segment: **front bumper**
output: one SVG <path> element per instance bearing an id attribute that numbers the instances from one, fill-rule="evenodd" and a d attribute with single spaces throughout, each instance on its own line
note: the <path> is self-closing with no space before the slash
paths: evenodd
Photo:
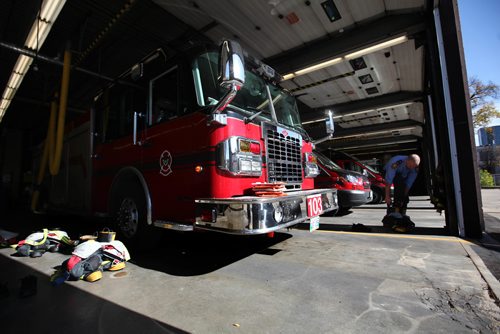
<path id="1" fill-rule="evenodd" d="M 367 203 L 372 200 L 371 190 L 367 191 L 363 190 L 338 190 L 338 195 L 339 205 L 343 207 L 348 207 L 359 206 Z"/>
<path id="2" fill-rule="evenodd" d="M 247 196 L 232 198 L 216 198 L 200 199 L 196 200 L 196 208 L 197 212 L 196 216 L 195 229 L 201 229 L 241 235 L 269 233 L 276 230 L 297 224 L 311 218 L 307 214 L 307 197 L 321 194 L 323 212 L 327 212 L 338 209 L 338 203 L 336 189 L 313 189 L 315 190 L 296 191 L 287 193 L 287 196 L 266 198 L 265 197 Z"/>

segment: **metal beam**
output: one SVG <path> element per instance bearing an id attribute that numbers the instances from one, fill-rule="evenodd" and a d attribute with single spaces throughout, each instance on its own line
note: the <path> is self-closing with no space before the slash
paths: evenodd
<path id="1" fill-rule="evenodd" d="M 472 123 L 472 115 L 470 107 L 464 52 L 461 35 L 457 0 L 440 0 L 439 8 L 434 10 L 434 16 L 436 24 L 436 32 L 441 71 L 446 119 L 446 124 L 441 124 L 447 127 L 449 135 L 451 170 L 453 177 L 457 214 L 458 232 L 461 237 L 480 238 L 484 229 L 481 202 L 481 192 L 474 139 L 474 129 Z"/>
<path id="2" fill-rule="evenodd" d="M 287 73 L 336 57 L 341 56 L 360 49 L 383 42 L 399 35 L 411 35 L 424 30 L 425 26 L 424 17 L 423 13 L 411 14 L 389 15 L 363 25 L 360 25 L 348 31 L 324 38 L 320 38 L 294 49 L 289 50 L 268 58 L 263 62 L 273 67 L 280 73 Z"/>
<path id="3" fill-rule="evenodd" d="M 379 149 L 375 148 L 368 151 L 364 147 L 356 148 L 344 148 L 343 151 L 350 154 L 357 156 L 371 155 L 382 154 L 387 152 L 391 152 L 406 151 L 415 150 L 419 148 L 419 142 L 410 142 L 408 143 L 404 143 L 385 145 L 379 147 Z"/>
<path id="4" fill-rule="evenodd" d="M 391 136 L 387 137 L 366 139 L 358 140 L 339 140 L 329 141 L 322 145 L 321 144 L 322 148 L 347 149 L 351 149 L 361 147 L 366 147 L 364 148 L 381 146 L 395 144 L 399 143 L 416 142 L 421 138 L 414 135 L 407 135 L 405 136 Z"/>
<path id="5" fill-rule="evenodd" d="M 388 130 L 386 131 L 396 130 L 413 126 L 422 126 L 422 123 L 418 121 L 411 119 L 406 120 L 392 122 L 377 124 L 352 128 L 348 128 L 340 129 L 336 132 L 335 136 L 345 136 L 358 134 L 362 134 L 366 132 L 374 132 Z"/>
<path id="6" fill-rule="evenodd" d="M 321 108 L 317 108 L 310 112 L 301 114 L 301 117 L 303 122 L 311 121 L 327 117 L 325 115 L 325 110 L 333 110 L 335 115 L 343 115 L 352 112 L 373 109 L 380 109 L 400 104 L 421 101 L 424 93 L 420 92 L 401 91 L 396 93 L 386 94 L 375 97 L 339 104 L 326 106 Z"/>
<path id="7" fill-rule="evenodd" d="M 23 47 L 19 47 L 11 44 L 0 41 L 0 46 L 11 51 L 30 57 L 36 60 L 41 60 L 48 63 L 60 66 L 64 66 L 62 61 L 45 56 Z M 138 86 L 130 82 L 119 79 L 112 78 L 80 67 L 71 64 L 71 69 L 91 76 L 111 82 L 119 82 L 119 83 L 135 87 Z"/>
<path id="8" fill-rule="evenodd" d="M 406 120 L 398 121 L 370 125 L 351 128 L 342 128 L 336 127 L 333 139 L 337 137 L 344 136 L 356 135 L 358 134 L 362 135 L 368 132 L 372 132 L 396 130 L 413 126 L 422 126 L 422 123 L 418 121 L 411 119 Z M 325 123 L 321 122 L 316 124 L 319 126 L 311 127 L 306 127 L 307 132 L 309 133 L 312 138 L 318 138 L 323 137 L 326 131 L 325 127 Z"/>

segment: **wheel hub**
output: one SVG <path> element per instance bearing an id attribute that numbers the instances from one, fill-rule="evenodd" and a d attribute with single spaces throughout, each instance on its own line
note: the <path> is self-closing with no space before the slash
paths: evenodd
<path id="1" fill-rule="evenodd" d="M 131 238 L 136 234 L 139 222 L 139 214 L 138 210 L 137 205 L 134 200 L 129 198 L 125 198 L 122 202 L 119 209 L 118 216 L 117 220 L 118 226 L 126 238 Z"/>

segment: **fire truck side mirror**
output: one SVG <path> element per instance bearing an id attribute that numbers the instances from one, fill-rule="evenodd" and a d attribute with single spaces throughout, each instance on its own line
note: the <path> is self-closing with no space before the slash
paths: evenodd
<path id="1" fill-rule="evenodd" d="M 143 77 L 144 73 L 144 64 L 142 63 L 140 63 L 135 65 L 131 68 L 130 75 L 133 81 L 136 81 Z"/>
<path id="2" fill-rule="evenodd" d="M 221 45 L 219 59 L 219 83 L 223 88 L 229 89 L 233 86 L 240 88 L 245 82 L 245 74 L 244 57 L 242 49 L 238 42 L 228 40 L 224 40 Z"/>
<path id="3" fill-rule="evenodd" d="M 213 116 L 220 114 L 234 98 L 239 90 L 244 85 L 245 79 L 244 55 L 241 46 L 236 41 L 224 40 L 221 45 L 219 56 L 219 76 L 218 78 L 220 86 L 228 90 L 225 94 L 214 107 L 214 112 L 208 123 L 210 124 L 214 122 L 220 124 L 226 124 L 224 119 L 218 119 L 219 116 Z"/>
<path id="4" fill-rule="evenodd" d="M 326 131 L 329 135 L 333 135 L 333 134 L 335 130 L 333 118 L 333 115 L 330 109 L 328 112 L 328 117 L 326 120 Z"/>

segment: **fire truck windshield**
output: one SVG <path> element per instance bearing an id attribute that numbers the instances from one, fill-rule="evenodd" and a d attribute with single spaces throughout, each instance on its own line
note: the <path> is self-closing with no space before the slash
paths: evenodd
<path id="1" fill-rule="evenodd" d="M 285 125 L 295 128 L 301 132 L 305 133 L 302 127 L 296 101 L 294 97 L 280 88 L 269 83 L 246 67 L 245 76 L 245 83 L 229 106 L 235 106 L 237 110 L 241 110 L 252 113 L 262 111 L 261 117 L 271 121 L 270 101 L 272 101 L 278 122 Z M 214 105 L 224 95 L 225 90 L 219 86 L 217 80 L 218 72 L 218 54 L 215 52 L 208 52 L 202 54 L 196 58 L 193 64 L 193 72 L 198 101 L 199 106 Z M 271 100 L 268 96 L 266 86 L 268 84 L 271 95 Z"/>
<path id="2" fill-rule="evenodd" d="M 334 171 L 342 169 L 341 167 L 328 158 L 322 154 L 316 151 L 314 153 L 316 156 L 319 162 L 326 168 L 330 170 Z"/>

